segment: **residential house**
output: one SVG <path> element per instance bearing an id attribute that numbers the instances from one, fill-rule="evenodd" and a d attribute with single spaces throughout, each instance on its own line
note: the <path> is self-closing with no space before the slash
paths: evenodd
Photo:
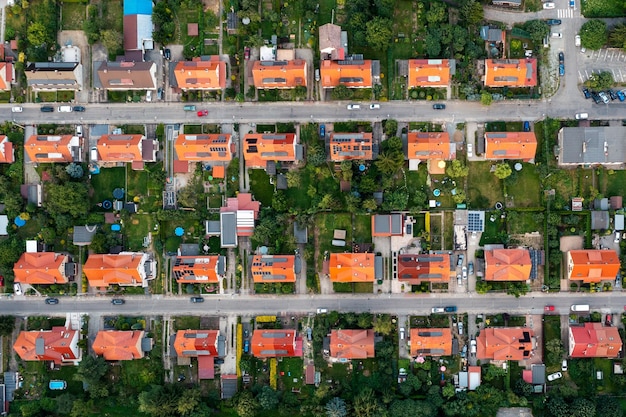
<path id="1" fill-rule="evenodd" d="M 295 255 L 256 255 L 252 258 L 251 269 L 253 279 L 255 283 L 275 283 L 296 282 L 295 268 Z"/>
<path id="2" fill-rule="evenodd" d="M 533 87 L 537 86 L 537 58 L 527 58 L 523 59 L 485 59 L 485 68 L 484 85 L 487 87 Z"/>
<path id="3" fill-rule="evenodd" d="M 71 261 L 67 254 L 63 254 L 51 252 L 24 252 L 19 259 L 14 265 L 13 271 L 15 276 L 15 282 L 29 284 L 33 285 L 38 284 L 48 285 L 55 284 L 64 284 L 73 279 L 77 273 L 77 265 Z"/>
<path id="4" fill-rule="evenodd" d="M 371 216 L 371 223 L 372 237 L 379 237 L 404 236 L 404 214 L 396 213 L 394 214 L 375 214 Z"/>
<path id="5" fill-rule="evenodd" d="M 123 2 L 123 26 L 124 30 L 123 37 L 125 51 L 139 51 L 143 52 L 147 49 L 153 49 L 153 44 L 152 33 L 154 29 L 152 18 L 152 9 L 153 5 L 151 0 L 135 0 Z"/>
<path id="6" fill-rule="evenodd" d="M 155 62 L 139 62 L 129 61 L 109 62 L 106 61 L 102 62 L 94 62 L 94 67 L 97 68 L 97 76 L 94 80 L 94 87 L 97 89 L 125 91 L 136 90 L 155 90 L 157 85 L 156 76 L 157 70 Z"/>
<path id="7" fill-rule="evenodd" d="M 145 162 L 155 162 L 158 149 L 159 149 L 159 142 L 154 139 L 147 139 L 145 136 L 137 134 L 121 134 L 117 135 L 102 135 L 97 142 L 98 162 L 101 164 L 131 163 L 133 169 L 142 170 Z"/>
<path id="8" fill-rule="evenodd" d="M 336 133 L 334 132 L 330 134 L 330 157 L 333 162 L 339 162 L 347 160 L 359 160 L 368 161 L 373 159 L 372 133 Z"/>
<path id="9" fill-rule="evenodd" d="M 11 85 L 15 80 L 15 72 L 14 67 L 12 62 L 0 62 L 0 91 L 11 91 Z M 1 52 L 4 53 L 4 50 Z"/>
<path id="10" fill-rule="evenodd" d="M 206 57 L 195 58 L 191 61 L 180 61 L 176 63 L 173 74 L 175 83 L 178 89 L 184 91 L 193 90 L 214 91 L 226 89 L 226 62 L 221 60 L 219 56 L 208 56 Z"/>
<path id="11" fill-rule="evenodd" d="M 614 250 L 572 250 L 567 252 L 566 256 L 567 266 L 567 277 L 571 280 L 581 281 L 584 283 L 599 283 L 604 280 L 613 281 L 620 270 L 620 263 L 618 253 Z"/>
<path id="12" fill-rule="evenodd" d="M 446 88 L 449 86 L 451 77 L 451 65 L 454 60 L 442 59 L 410 59 L 408 62 L 408 75 L 407 80 L 409 89 L 421 87 L 442 88 Z"/>
<path id="13" fill-rule="evenodd" d="M 218 343 L 220 334 L 220 330 L 181 330 L 177 331 L 174 343 L 174 348 L 178 357 L 192 357 L 211 356 L 215 357 L 220 356 L 218 350 Z"/>
<path id="14" fill-rule="evenodd" d="M 103 356 L 106 361 L 119 361 L 139 359 L 144 358 L 144 352 L 142 347 L 142 343 L 145 333 L 143 330 L 116 331 L 112 330 L 107 330 L 103 331 L 99 331 L 92 345 L 92 349 L 96 355 Z"/>
<path id="15" fill-rule="evenodd" d="M 252 73 L 254 81 L 254 86 L 259 89 L 288 89 L 298 87 L 307 87 L 307 64 L 305 60 L 299 59 L 294 60 L 286 61 L 277 60 L 271 61 L 254 61 L 252 68 Z"/>
<path id="16" fill-rule="evenodd" d="M 530 252 L 526 249 L 495 249 L 484 251 L 485 259 L 485 272 L 484 279 L 487 281 L 520 281 L 524 282 L 530 279 L 532 265 L 530 256 Z"/>
<path id="17" fill-rule="evenodd" d="M 537 148 L 537 140 L 534 132 L 485 132 L 485 158 L 489 160 L 502 160 L 506 159 L 521 160 L 525 162 L 533 162 L 535 157 Z"/>
<path id="18" fill-rule="evenodd" d="M 618 358 L 622 349 L 622 340 L 617 327 L 605 326 L 601 323 L 593 322 L 580 325 L 569 325 L 569 357 L 574 358 Z"/>
<path id="19" fill-rule="evenodd" d="M 79 339 L 79 331 L 70 329 L 66 327 L 61 326 L 54 327 L 50 330 L 28 331 L 21 331 L 18 336 L 13 346 L 14 351 L 25 361 L 51 361 L 58 365 L 65 364 L 72 364 L 76 365 L 81 359 L 81 350 L 78 345 Z"/>
<path id="20" fill-rule="evenodd" d="M 484 328 L 476 339 L 477 343 L 477 349 L 476 358 L 482 360 L 509 360 L 518 361 L 530 358 L 534 353 L 534 333 L 532 329 L 526 328 L 506 328 Z"/>
<path id="21" fill-rule="evenodd" d="M 251 343 L 251 351 L 252 355 L 258 358 L 285 357 L 302 357 L 302 342 L 301 338 L 297 337 L 295 329 L 278 329 L 264 330 L 258 329 L 253 332 Z"/>
<path id="22" fill-rule="evenodd" d="M 558 155 L 557 159 L 559 166 L 565 167 L 588 166 L 596 166 L 600 165 L 610 169 L 624 169 L 624 164 L 626 160 L 626 127 L 622 126 L 604 126 L 602 127 L 569 127 L 561 128 L 558 134 Z"/>
<path id="23" fill-rule="evenodd" d="M 243 154 L 247 168 L 261 168 L 266 169 L 268 162 L 280 161 L 281 162 L 295 162 L 303 158 L 297 158 L 297 138 L 295 134 L 291 133 L 256 133 L 254 134 L 247 134 L 244 136 L 243 149 Z"/>
<path id="24" fill-rule="evenodd" d="M 411 357 L 424 356 L 432 357 L 449 356 L 452 354 L 452 333 L 450 328 L 412 328 L 410 331 L 410 353 Z"/>
<path id="25" fill-rule="evenodd" d="M 331 282 L 373 282 L 375 278 L 375 256 L 371 253 L 330 253 L 329 274 Z"/>
<path id="26" fill-rule="evenodd" d="M 331 331 L 330 340 L 330 357 L 334 360 L 341 362 L 346 362 L 355 359 L 367 359 L 375 357 L 375 335 L 373 329 L 359 329 L 355 330 L 345 329 L 336 329 Z"/>
<path id="27" fill-rule="evenodd" d="M 82 143 L 80 137 L 69 135 L 32 135 L 25 141 L 24 148 L 27 157 L 26 162 L 41 163 L 59 163 L 82 162 Z"/>
<path id="28" fill-rule="evenodd" d="M 11 163 L 15 162 L 15 150 L 12 143 L 8 138 L 8 137 L 4 135 L 0 135 L 0 163 Z"/>
<path id="29" fill-rule="evenodd" d="M 83 267 L 83 271 L 87 278 L 91 287 L 102 288 L 115 284 L 122 286 L 147 286 L 147 281 L 153 279 L 156 275 L 156 261 L 152 259 L 147 253 L 137 252 L 122 252 L 118 254 L 90 254 L 86 262 Z"/>
<path id="30" fill-rule="evenodd" d="M 204 163 L 214 165 L 228 165 L 233 158 L 234 148 L 230 134 L 179 134 L 174 144 L 175 156 L 174 164 L 175 172 L 180 173 L 192 172 L 196 163 Z"/>
<path id="31" fill-rule="evenodd" d="M 319 43 L 320 55 L 322 60 L 344 60 L 347 54 L 347 45 L 342 44 L 342 31 L 340 26 L 330 23 L 318 27 L 319 35 Z"/>
<path id="32" fill-rule="evenodd" d="M 404 253 L 398 255 L 397 261 L 398 273 L 398 278 L 401 282 L 405 282 L 412 285 L 418 285 L 424 282 L 442 282 L 447 283 L 454 272 L 451 268 L 451 260 L 450 255 L 446 253 L 436 254 L 414 254 Z"/>
<path id="33" fill-rule="evenodd" d="M 221 278 L 225 275 L 226 263 L 226 259 L 224 256 L 213 255 L 209 256 L 176 256 L 172 272 L 174 277 L 178 283 L 203 284 L 217 284 Z"/>
<path id="34" fill-rule="evenodd" d="M 456 145 L 450 142 L 450 138 L 448 132 L 409 132 L 407 135 L 407 155 L 409 162 L 409 170 L 417 170 L 419 163 L 424 161 L 428 162 L 429 170 L 432 174 L 445 173 L 445 162 L 456 158 Z"/>
<path id="35" fill-rule="evenodd" d="M 41 91 L 72 90 L 77 91 L 82 90 L 83 68 L 81 64 L 77 62 L 38 62 L 34 63 L 28 63 L 24 69 L 28 87 L 35 91 Z"/>
<path id="36" fill-rule="evenodd" d="M 340 85 L 350 88 L 371 88 L 373 84 L 372 60 L 362 60 L 354 59 L 352 60 L 335 61 L 327 60 L 321 61 L 321 85 L 323 89 L 334 88 Z"/>
<path id="37" fill-rule="evenodd" d="M 252 236 L 260 207 L 260 202 L 252 201 L 252 194 L 248 193 L 239 193 L 236 197 L 227 199 L 226 206 L 220 209 L 220 228 L 221 232 L 220 237 L 221 247 L 225 248 L 237 246 L 237 238 L 240 236 Z"/>

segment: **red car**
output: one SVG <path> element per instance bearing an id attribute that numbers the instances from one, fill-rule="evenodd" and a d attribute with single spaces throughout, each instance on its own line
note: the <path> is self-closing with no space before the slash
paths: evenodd
<path id="1" fill-rule="evenodd" d="M 544 311 L 549 312 L 556 310 L 554 309 L 556 308 L 552 305 L 549 305 L 544 307 Z"/>
<path id="2" fill-rule="evenodd" d="M 0 277 L 0 287 L 4 287 L 4 278 L 1 274 Z"/>
<path id="3" fill-rule="evenodd" d="M 249 60 L 250 58 L 250 49 L 249 47 L 245 47 L 244 52 L 244 58 L 245 60 Z"/>
<path id="4" fill-rule="evenodd" d="M 197 116 L 199 117 L 203 117 L 208 115 L 208 110 L 201 110 L 197 112 Z"/>

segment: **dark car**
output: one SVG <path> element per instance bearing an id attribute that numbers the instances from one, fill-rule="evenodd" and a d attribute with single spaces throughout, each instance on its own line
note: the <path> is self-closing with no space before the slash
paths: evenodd
<path id="1" fill-rule="evenodd" d="M 54 112 L 54 107 L 48 106 L 44 106 L 40 108 L 41 112 Z"/>
<path id="2" fill-rule="evenodd" d="M 563 22 L 561 20 L 557 19 L 550 19 L 546 20 L 546 22 L 549 26 L 559 25 Z"/>
<path id="3" fill-rule="evenodd" d="M 588 99 L 592 97 L 591 93 L 588 88 L 583 88 L 582 91 L 584 95 L 585 99 Z"/>
<path id="4" fill-rule="evenodd" d="M 112 299 L 111 302 L 114 305 L 121 305 L 125 304 L 125 300 L 121 299 Z"/>
<path id="5" fill-rule="evenodd" d="M 438 110 L 442 110 L 446 108 L 446 105 L 444 104 L 433 104 L 433 109 Z"/>
<path id="6" fill-rule="evenodd" d="M 225 362 L 223 358 L 215 358 L 214 361 L 214 365 L 220 365 L 225 363 L 223 362 Z"/>
<path id="7" fill-rule="evenodd" d="M 321 125 L 320 126 L 320 136 L 321 138 L 325 138 L 325 125 L 323 124 Z"/>
<path id="8" fill-rule="evenodd" d="M 73 109 L 73 111 L 78 112 L 85 112 L 86 108 L 83 106 L 74 106 Z"/>
<path id="9" fill-rule="evenodd" d="M 559 64 L 559 74 L 560 76 L 564 76 L 565 74 L 565 69 L 564 64 L 560 63 L 562 64 Z"/>
<path id="10" fill-rule="evenodd" d="M 563 52 L 559 52 L 558 58 L 559 56 L 559 61 L 560 63 L 564 63 L 564 54 Z"/>
<path id="11" fill-rule="evenodd" d="M 157 93 L 157 98 L 160 100 L 164 99 L 163 98 L 163 88 L 158 88 Z"/>
<path id="12" fill-rule="evenodd" d="M 164 57 L 166 60 L 170 60 L 171 58 L 171 53 L 170 49 L 166 48 L 165 50 L 164 48 Z"/>
<path id="13" fill-rule="evenodd" d="M 526 132 L 530 132 L 531 129 L 530 124 L 528 121 L 524 121 L 523 126 L 523 131 Z"/>
<path id="14" fill-rule="evenodd" d="M 59 300 L 56 298 L 46 298 L 45 301 L 46 304 L 51 305 L 55 305 L 59 303 Z"/>
<path id="15" fill-rule="evenodd" d="M 591 95 L 592 98 L 596 105 L 602 103 L 602 99 L 598 93 L 594 92 L 592 92 Z"/>
<path id="16" fill-rule="evenodd" d="M 618 99 L 618 97 L 617 93 L 613 90 L 608 90 L 607 92 L 612 100 L 614 100 Z"/>
<path id="17" fill-rule="evenodd" d="M 446 306 L 448 307 L 444 307 L 444 311 L 447 312 L 452 313 L 450 312 L 455 312 L 457 311 L 457 307 L 455 306 Z"/>
<path id="18" fill-rule="evenodd" d="M 190 300 L 193 303 L 200 303 L 204 302 L 204 298 L 202 297 L 197 296 L 195 297 L 191 297 Z"/>
<path id="19" fill-rule="evenodd" d="M 4 278 L 1 274 L 0 277 L 0 287 L 4 287 Z"/>

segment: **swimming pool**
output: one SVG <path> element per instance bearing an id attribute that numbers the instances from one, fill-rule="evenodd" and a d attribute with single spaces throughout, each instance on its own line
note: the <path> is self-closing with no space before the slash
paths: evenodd
<path id="1" fill-rule="evenodd" d="M 54 390 L 63 390 L 67 388 L 67 384 L 66 381 L 60 380 L 51 380 L 49 383 L 49 389 Z"/>

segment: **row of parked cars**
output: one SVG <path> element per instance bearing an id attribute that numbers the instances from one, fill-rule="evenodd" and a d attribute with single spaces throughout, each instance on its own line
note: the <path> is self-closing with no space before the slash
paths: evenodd
<path id="1" fill-rule="evenodd" d="M 623 103 L 626 99 L 626 95 L 623 91 L 619 90 L 615 91 L 616 90 L 598 91 L 600 92 L 591 91 L 587 88 L 583 88 L 582 91 L 586 99 L 593 99 L 596 104 L 600 104 L 602 103 L 607 104 L 614 100 L 618 100 Z"/>

